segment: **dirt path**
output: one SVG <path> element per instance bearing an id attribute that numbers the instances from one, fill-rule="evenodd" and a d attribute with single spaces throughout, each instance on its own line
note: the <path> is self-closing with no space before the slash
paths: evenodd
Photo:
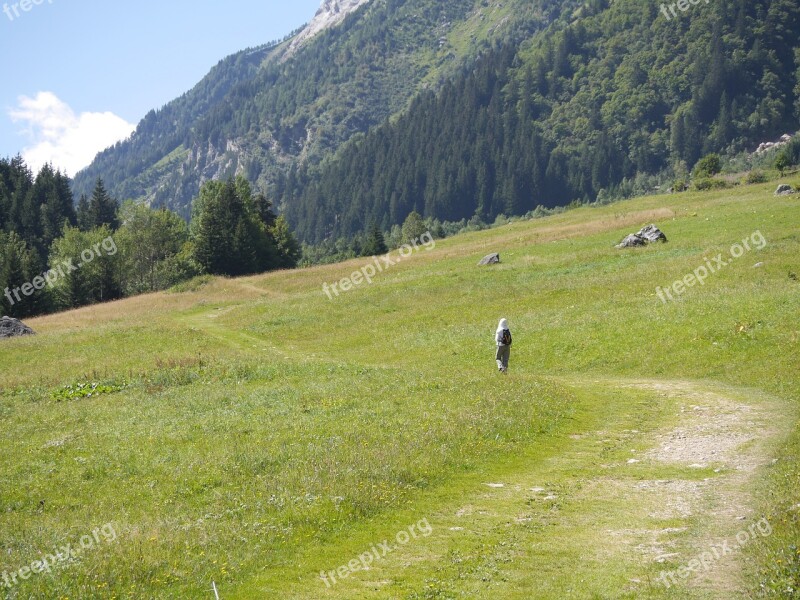
<path id="1" fill-rule="evenodd" d="M 748 569 L 741 549 L 770 532 L 769 525 L 757 512 L 754 495 L 755 477 L 771 463 L 775 445 L 789 430 L 790 424 L 781 401 L 753 391 L 683 381 L 627 381 L 606 383 L 620 390 L 638 390 L 654 395 L 654 400 L 671 407 L 672 423 L 647 432 L 631 429 L 616 431 L 606 429 L 572 437 L 581 445 L 554 459 L 569 465 L 584 456 L 585 446 L 629 446 L 629 457 L 602 463 L 600 475 L 571 482 L 565 468 L 562 477 L 548 477 L 561 485 L 528 487 L 524 481 L 489 484 L 493 496 L 511 500 L 515 494 L 533 495 L 534 507 L 546 507 L 545 518 L 536 511 L 515 515 L 516 524 L 547 522 L 566 539 L 582 540 L 583 547 L 577 553 L 584 560 L 600 557 L 609 563 L 617 563 L 628 581 L 624 589 L 653 597 L 679 590 L 681 597 L 735 598 L 748 596 Z M 456 513 L 461 516 L 492 513 L 491 508 L 469 503 Z M 557 585 L 543 597 L 572 597 Z M 564 516 L 552 522 L 554 511 Z M 641 445 L 650 446 L 646 451 L 637 450 Z"/>
<path id="2" fill-rule="evenodd" d="M 680 401 L 677 427 L 655 435 L 656 446 L 645 455 L 645 459 L 656 463 L 702 470 L 712 468 L 716 476 L 696 481 L 647 481 L 640 484 L 642 488 L 659 494 L 663 498 L 665 511 L 686 520 L 696 517 L 700 534 L 689 547 L 700 558 L 706 553 L 703 567 L 685 580 L 690 587 L 705 591 L 716 597 L 731 597 L 746 590 L 744 575 L 747 571 L 740 549 L 769 531 L 768 525 L 756 511 L 753 489 L 759 471 L 771 464 L 774 444 L 789 432 L 790 422 L 778 401 L 761 394 L 728 388 L 709 389 L 689 382 L 639 382 L 634 385 Z M 666 553 L 654 558 L 663 563 L 676 556 Z"/>
<path id="3" fill-rule="evenodd" d="M 495 598 L 527 600 L 531 598 L 744 598 L 753 585 L 736 534 L 749 531 L 748 543 L 761 534 L 754 495 L 756 479 L 771 463 L 772 452 L 790 427 L 785 404 L 762 393 L 702 383 L 675 381 L 583 381 L 571 383 L 585 391 L 589 413 L 595 405 L 600 416 L 585 421 L 577 420 L 574 430 L 547 441 L 545 451 L 520 458 L 509 467 L 480 474 L 416 507 L 416 515 L 427 517 L 435 533 L 427 538 L 405 546 L 365 571 L 357 572 L 328 590 L 314 574 L 327 567 L 314 554 L 298 558 L 295 572 L 274 573 L 277 578 L 297 581 L 288 589 L 281 585 L 286 598 Z M 337 556 L 335 541 L 323 554 Z M 270 590 L 267 584 L 248 589 Z M 396 526 L 385 523 L 387 535 Z"/>

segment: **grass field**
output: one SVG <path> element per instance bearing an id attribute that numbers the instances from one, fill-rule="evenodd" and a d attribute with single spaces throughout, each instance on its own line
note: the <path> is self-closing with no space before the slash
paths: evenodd
<path id="1" fill-rule="evenodd" d="M 0 592 L 7 598 L 214 598 L 213 584 L 222 598 L 800 598 L 800 281 L 800 198 L 774 198 L 775 183 L 724 191 L 643 198 L 441 240 L 332 301 L 321 290 L 365 265 L 367 260 L 235 280 L 215 279 L 187 292 L 150 295 L 32 320 L 37 336 L 0 343 Z M 508 317 L 515 337 L 509 376 L 495 373 L 492 336 L 499 317 Z M 656 295 L 719 254 L 731 263 L 665 304 Z M 670 243 L 622 252 L 612 246 L 624 236 L 653 221 L 665 231 Z M 501 252 L 503 264 L 479 269 L 476 261 L 489 252 Z M 736 259 L 730 250 L 745 239 L 753 243 Z"/>

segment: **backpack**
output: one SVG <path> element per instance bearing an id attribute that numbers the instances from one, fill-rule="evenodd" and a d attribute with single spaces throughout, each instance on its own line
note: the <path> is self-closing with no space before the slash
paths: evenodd
<path id="1" fill-rule="evenodd" d="M 502 344 L 505 345 L 510 346 L 512 343 L 512 338 L 511 333 L 509 329 L 504 329 L 502 335 Z"/>

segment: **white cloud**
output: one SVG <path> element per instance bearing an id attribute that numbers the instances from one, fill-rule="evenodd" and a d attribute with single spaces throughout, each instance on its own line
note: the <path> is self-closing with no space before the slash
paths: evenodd
<path id="1" fill-rule="evenodd" d="M 110 112 L 86 112 L 76 115 L 72 108 L 51 92 L 39 92 L 34 99 L 23 95 L 18 98 L 18 106 L 7 111 L 13 122 L 26 124 L 23 132 L 30 140 L 30 145 L 21 152 L 28 166 L 36 173 L 45 163 L 51 162 L 56 169 L 61 169 L 72 177 L 82 168 L 89 165 L 98 152 L 129 136 L 135 130 L 135 125 Z"/>

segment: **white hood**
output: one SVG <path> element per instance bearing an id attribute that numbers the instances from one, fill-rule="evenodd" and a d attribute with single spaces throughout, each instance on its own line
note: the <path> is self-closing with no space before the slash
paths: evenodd
<path id="1" fill-rule="evenodd" d="M 497 331 L 499 332 L 505 330 L 505 329 L 509 329 L 508 322 L 505 318 L 504 318 L 500 320 Z"/>

